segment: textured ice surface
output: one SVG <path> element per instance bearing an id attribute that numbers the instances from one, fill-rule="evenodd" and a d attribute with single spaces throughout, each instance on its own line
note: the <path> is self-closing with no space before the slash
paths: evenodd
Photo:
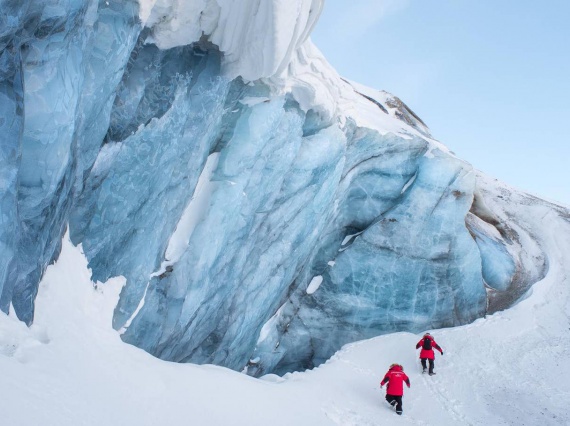
<path id="1" fill-rule="evenodd" d="M 475 243 L 466 229 L 464 219 L 471 204 L 475 180 L 474 174 L 469 166 L 437 152 L 432 158 L 423 157 L 416 163 L 417 169 L 414 181 L 400 198 L 398 204 L 384 211 L 362 232 L 341 246 L 337 253 L 329 253 L 334 262 L 332 266 L 320 261 L 323 282 L 313 295 L 299 290 L 287 303 L 264 340 L 258 342 L 256 355 L 267 362 L 255 367 L 284 373 L 298 362 L 299 353 L 305 353 L 306 368 L 325 361 L 335 349 L 348 342 L 396 330 L 417 331 L 428 328 L 445 326 L 468 322 L 484 314 L 486 307 L 486 297 L 481 275 L 481 259 Z M 400 183 L 401 188 L 405 182 L 404 178 Z M 280 345 L 275 349 L 277 339 Z"/>
<path id="2" fill-rule="evenodd" d="M 488 286 L 494 289 L 503 291 L 507 290 L 513 279 L 516 269 L 513 259 L 507 250 L 508 244 L 495 228 L 478 217 L 472 214 L 468 214 L 466 220 L 468 228 L 476 241 L 482 258 L 482 276 Z"/>
<path id="3" fill-rule="evenodd" d="M 74 241 L 81 242 L 90 262 L 94 279 L 104 281 L 112 276 L 123 275 L 128 278 L 115 317 L 115 325 L 120 328 L 132 314 L 143 294 L 146 282 L 152 272 L 158 269 L 169 238 L 189 199 L 208 155 L 221 135 L 221 123 L 229 82 L 219 77 L 219 58 L 216 54 L 196 56 L 191 49 L 178 49 L 162 63 L 162 53 L 149 46 L 139 53 L 137 60 L 127 72 L 116 100 L 108 136 L 120 141 L 109 139 L 92 171 L 72 217 L 71 228 Z M 150 62 L 156 66 L 158 75 L 145 75 L 139 72 L 139 60 L 145 66 Z M 178 73 L 191 60 L 197 61 L 195 73 L 186 75 Z M 178 65 L 173 57 L 181 58 Z M 134 98 L 138 102 L 133 109 Z M 163 79 L 162 85 L 156 82 Z"/>
<path id="4" fill-rule="evenodd" d="M 545 273 L 546 256 L 513 214 L 505 214 L 495 202 L 495 187 L 431 138 L 427 126 L 396 97 L 341 80 L 307 38 L 323 4 L 321 0 L 269 1 L 255 9 L 256 2 L 194 2 L 182 11 L 175 2 L 133 1 L 0 1 L 0 308 L 6 312 L 11 302 L 19 318 L 32 322 L 37 285 L 45 267 L 58 256 L 60 240 L 67 225 L 74 243 L 81 243 L 95 281 L 121 275 L 127 278 L 112 323 L 126 341 L 164 359 L 223 365 L 255 375 L 317 366 L 347 342 L 389 332 L 464 324 L 491 311 L 508 307 Z"/>
<path id="5" fill-rule="evenodd" d="M 27 322 L 33 319 L 33 304 L 38 281 L 46 266 L 57 256 L 61 237 L 73 199 L 73 184 L 81 186 L 82 170 L 90 167 L 109 125 L 105 118 L 122 72 L 141 27 L 137 24 L 138 4 L 133 1 L 90 2 L 86 1 L 45 2 L 31 1 L 22 2 L 4 1 L 0 5 L 2 12 L 2 103 L 2 125 L 8 128 L 3 132 L 2 151 L 6 157 L 2 162 L 3 200 L 2 215 L 10 215 L 11 221 L 4 221 L 0 233 L 4 242 L 0 272 L 3 310 L 12 301 L 19 316 Z M 11 206 L 17 203 L 17 213 Z"/>
<path id="6" fill-rule="evenodd" d="M 314 213 L 326 210 L 331 203 L 343 162 L 344 136 L 337 128 L 331 128 L 309 137 L 302 138 L 302 119 L 297 111 L 284 109 L 284 101 L 277 99 L 252 106 L 238 120 L 232 137 L 221 151 L 217 169 L 212 179 L 213 187 L 209 207 L 202 221 L 197 224 L 191 236 L 187 250 L 172 270 L 152 279 L 144 306 L 124 335 L 125 340 L 141 344 L 146 349 L 166 359 L 218 363 L 235 368 L 243 367 L 249 356 L 242 348 L 254 346 L 260 327 L 275 311 L 323 226 L 323 216 Z"/>

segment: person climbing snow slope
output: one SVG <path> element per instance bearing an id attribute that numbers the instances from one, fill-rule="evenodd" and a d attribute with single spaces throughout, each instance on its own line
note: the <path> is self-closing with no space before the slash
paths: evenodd
<path id="1" fill-rule="evenodd" d="M 437 374 L 433 371 L 434 369 L 434 362 L 435 356 L 433 348 L 437 349 L 443 356 L 443 351 L 430 334 L 431 333 L 425 333 L 421 340 L 417 343 L 416 348 L 417 349 L 421 347 L 420 357 L 423 370 L 422 372 L 425 373 L 427 369 L 426 363 L 429 359 L 429 375 Z"/>
<path id="2" fill-rule="evenodd" d="M 380 384 L 381 389 L 388 382 L 386 397 L 385 397 L 389 404 L 394 407 L 395 406 L 397 415 L 401 415 L 403 411 L 403 383 L 405 382 L 410 389 L 410 381 L 408 377 L 404 372 L 402 366 L 398 364 L 392 364 L 389 368 L 388 372 L 385 374 L 384 378 Z"/>

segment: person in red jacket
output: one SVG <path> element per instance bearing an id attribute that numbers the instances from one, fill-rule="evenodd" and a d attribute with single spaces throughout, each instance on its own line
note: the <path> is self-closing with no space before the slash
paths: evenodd
<path id="1" fill-rule="evenodd" d="M 434 369 L 434 362 L 435 356 L 433 348 L 437 349 L 443 356 L 443 351 L 430 334 L 431 333 L 425 333 L 421 340 L 417 343 L 416 348 L 417 349 L 421 347 L 420 358 L 423 369 L 423 373 L 425 373 L 427 369 L 426 361 L 430 360 L 429 361 L 429 375 L 437 374 L 433 371 Z"/>
<path id="2" fill-rule="evenodd" d="M 387 382 L 388 384 L 386 391 L 386 399 L 391 406 L 395 406 L 397 415 L 401 415 L 403 411 L 403 404 L 402 400 L 403 394 L 403 383 L 405 382 L 408 388 L 410 388 L 410 381 L 408 377 L 404 372 L 402 366 L 398 364 L 392 364 L 389 368 L 388 372 L 385 374 L 384 378 L 380 384 L 381 389 Z"/>

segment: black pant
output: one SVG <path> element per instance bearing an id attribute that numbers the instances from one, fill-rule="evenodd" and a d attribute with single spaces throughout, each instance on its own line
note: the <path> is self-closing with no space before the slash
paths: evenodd
<path id="1" fill-rule="evenodd" d="M 432 374 L 434 369 L 434 361 L 433 359 L 429 359 L 429 374 Z M 427 358 L 421 358 L 421 363 L 424 370 L 427 368 L 426 363 Z"/>
<path id="2" fill-rule="evenodd" d="M 396 408 L 396 412 L 401 413 L 402 413 L 403 409 L 403 407 L 402 396 L 398 396 L 386 394 L 386 399 L 390 405 L 394 406 L 395 404 Z"/>

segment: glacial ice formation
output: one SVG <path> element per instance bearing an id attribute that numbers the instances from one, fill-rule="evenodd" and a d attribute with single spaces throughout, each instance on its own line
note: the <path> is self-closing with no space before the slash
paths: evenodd
<path id="1" fill-rule="evenodd" d="M 198 1 L 52 0 L 47 2 L 0 0 L 0 188 L 0 309 L 7 311 L 11 303 L 20 319 L 32 323 L 37 285 L 47 265 L 57 258 L 61 239 L 68 225 L 73 242 L 82 245 L 95 281 L 122 275 L 127 279 L 114 315 L 114 326 L 125 340 L 161 358 L 179 362 L 214 363 L 257 375 L 312 367 L 323 362 L 347 342 L 395 331 L 459 325 L 511 305 L 544 275 L 548 257 L 511 214 L 489 209 L 486 202 L 501 185 L 483 177 L 432 138 L 426 125 L 398 98 L 341 79 L 307 38 L 323 6 L 323 0 L 268 1 L 202 0 Z"/>

